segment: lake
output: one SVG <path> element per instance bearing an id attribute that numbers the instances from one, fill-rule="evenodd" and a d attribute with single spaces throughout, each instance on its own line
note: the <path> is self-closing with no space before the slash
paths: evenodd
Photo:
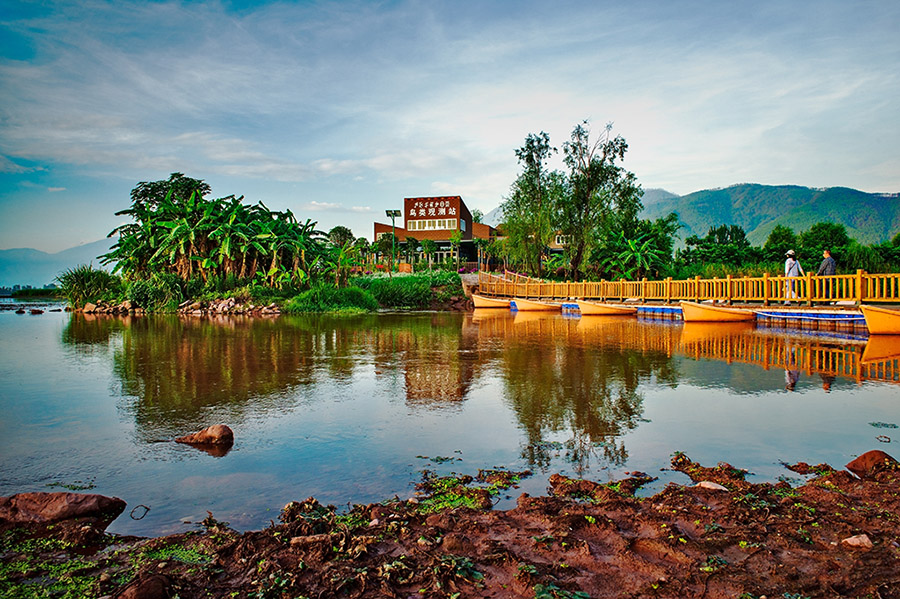
<path id="1" fill-rule="evenodd" d="M 0 494 L 73 489 L 122 497 L 129 506 L 109 530 L 121 534 L 158 535 L 191 529 L 209 512 L 240 530 L 265 527 L 288 501 L 310 497 L 339 506 L 411 496 L 423 470 L 476 474 L 479 468 L 531 469 L 535 474 L 499 501 L 498 509 L 513 507 L 518 493 L 544 494 L 548 475 L 558 472 L 604 482 L 638 470 L 660 478 L 642 492 L 650 495 L 670 482 L 687 483 L 685 475 L 665 470 L 677 450 L 708 466 L 723 460 L 750 470 L 754 482 L 800 477 L 784 468 L 782 462 L 827 462 L 839 468 L 865 450 L 880 449 L 899 457 L 900 432 L 886 425 L 900 424 L 900 375 L 897 339 L 874 340 L 848 335 L 775 331 L 747 325 L 698 325 L 615 317 L 585 317 L 492 311 L 487 313 L 388 313 L 354 316 L 183 318 L 175 315 L 129 318 L 50 312 L 20 315 L 0 310 Z M 171 440 L 217 422 L 231 426 L 237 439 L 231 451 L 218 457 Z"/>

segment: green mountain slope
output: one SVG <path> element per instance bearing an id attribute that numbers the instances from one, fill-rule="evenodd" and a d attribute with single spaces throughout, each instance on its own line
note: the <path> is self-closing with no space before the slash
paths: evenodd
<path id="1" fill-rule="evenodd" d="M 762 245 L 775 225 L 785 225 L 799 233 L 817 222 L 828 221 L 843 224 L 851 237 L 865 244 L 878 243 L 889 239 L 900 230 L 900 194 L 874 194 L 841 187 L 819 189 L 797 186 L 770 186 L 755 184 L 739 184 L 728 188 L 698 191 L 687 195 L 668 198 L 656 198 L 645 206 L 642 217 L 654 219 L 676 211 L 684 227 L 680 232 L 682 239 L 693 234 L 704 236 L 710 227 L 725 224 L 737 224 L 744 228 L 752 244 Z"/>

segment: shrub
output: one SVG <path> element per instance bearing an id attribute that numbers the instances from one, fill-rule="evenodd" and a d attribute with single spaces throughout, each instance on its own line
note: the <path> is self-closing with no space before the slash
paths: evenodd
<path id="1" fill-rule="evenodd" d="M 150 311 L 173 310 L 184 300 L 184 293 L 183 289 L 184 283 L 177 275 L 169 273 L 155 274 L 150 280 L 138 280 L 131 283 L 127 292 L 127 298 L 138 306 Z"/>
<path id="2" fill-rule="evenodd" d="M 91 302 L 114 299 L 121 293 L 122 283 L 120 278 L 101 269 L 96 269 L 91 265 L 80 265 L 73 268 L 65 270 L 56 277 L 62 294 L 73 308 L 82 308 L 86 302 Z"/>
<path id="3" fill-rule="evenodd" d="M 428 280 L 421 276 L 397 276 L 393 278 L 375 278 L 365 281 L 361 281 L 361 287 L 368 290 L 382 307 L 393 308 L 424 308 L 430 304 L 432 296 L 431 287 Z"/>
<path id="4" fill-rule="evenodd" d="M 447 302 L 450 297 L 462 294 L 461 278 L 457 272 L 438 271 L 430 271 L 414 274 L 394 275 L 392 279 L 381 276 L 361 277 L 356 282 L 362 288 L 370 291 L 381 306 L 387 308 L 412 308 L 419 309 L 429 307 L 433 301 L 439 302 Z"/>
<path id="5" fill-rule="evenodd" d="M 378 303 L 371 293 L 357 287 L 337 288 L 327 285 L 321 285 L 300 294 L 287 302 L 281 311 L 288 313 L 325 312 L 346 312 L 373 311 L 378 309 Z"/>

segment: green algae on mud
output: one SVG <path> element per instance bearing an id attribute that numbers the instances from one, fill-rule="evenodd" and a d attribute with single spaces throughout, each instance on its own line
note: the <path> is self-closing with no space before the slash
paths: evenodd
<path id="1" fill-rule="evenodd" d="M 64 557 L 72 562 L 55 571 L 36 565 L 5 566 L 1 590 L 11 597 L 32 597 L 47 584 L 71 584 L 67 597 L 122 593 L 124 589 L 155 585 L 173 597 L 434 597 L 456 599 L 480 597 L 517 598 L 708 597 L 712 599 L 774 597 L 900 597 L 896 573 L 900 570 L 900 469 L 885 467 L 863 478 L 824 467 L 802 486 L 747 482 L 744 471 L 727 464 L 704 468 L 681 453 L 672 460 L 672 468 L 707 486 L 671 484 L 652 497 L 636 498 L 632 492 L 648 477 L 637 472 L 630 479 L 604 484 L 554 474 L 548 497 L 519 496 L 516 508 L 506 511 L 451 506 L 471 488 L 477 498 L 507 487 L 526 472 L 482 471 L 475 477 L 457 474 L 441 478 L 427 473 L 420 487 L 422 498 L 354 506 L 343 514 L 312 499 L 287 504 L 276 523 L 260 531 L 238 533 L 209 515 L 200 530 L 154 539 L 104 537 L 103 547 L 86 557 L 74 551 L 86 526 L 67 523 L 42 530 L 4 532 L 3 562 L 10 565 L 25 547 L 36 547 L 33 564 Z"/>

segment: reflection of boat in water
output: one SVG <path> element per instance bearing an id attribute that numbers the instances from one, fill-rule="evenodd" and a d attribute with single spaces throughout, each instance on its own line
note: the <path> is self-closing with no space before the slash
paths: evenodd
<path id="1" fill-rule="evenodd" d="M 582 315 L 631 315 L 636 314 L 637 308 L 633 306 L 626 306 L 607 304 L 582 300 L 575 300 Z"/>
<path id="2" fill-rule="evenodd" d="M 896 335 L 874 335 L 869 338 L 862 354 L 861 363 L 865 364 L 893 360 L 900 360 L 900 334 Z"/>
<path id="3" fill-rule="evenodd" d="M 555 315 L 550 313 L 548 310 L 539 310 L 529 311 L 519 311 L 515 313 L 514 322 L 516 324 L 520 324 L 526 322 L 532 322 L 544 320 L 550 321 L 554 319 Z"/>
<path id="4" fill-rule="evenodd" d="M 533 300 L 529 300 L 518 298 L 513 299 L 515 303 L 516 309 L 520 311 L 561 311 L 561 304 Z"/>
<path id="5" fill-rule="evenodd" d="M 900 310 L 895 310 L 873 306 L 860 305 L 860 308 L 863 313 L 869 333 L 875 335 L 900 335 Z"/>
<path id="6" fill-rule="evenodd" d="M 709 339 L 744 335 L 754 330 L 754 323 L 746 321 L 726 322 L 689 322 L 685 323 L 683 327 L 682 344 L 689 344 L 704 341 Z"/>
<path id="7" fill-rule="evenodd" d="M 472 298 L 476 309 L 509 308 L 510 306 L 510 300 L 507 298 L 498 298 L 472 294 Z"/>
<path id="8" fill-rule="evenodd" d="M 480 308 L 476 307 L 472 314 L 472 322 L 476 323 L 489 321 L 490 320 L 498 320 L 511 318 L 511 314 L 509 311 L 505 311 L 488 308 Z"/>
<path id="9" fill-rule="evenodd" d="M 683 318 L 685 322 L 720 322 L 751 321 L 755 319 L 755 315 L 752 311 L 744 309 L 718 306 L 683 301 L 680 303 L 682 310 Z"/>

